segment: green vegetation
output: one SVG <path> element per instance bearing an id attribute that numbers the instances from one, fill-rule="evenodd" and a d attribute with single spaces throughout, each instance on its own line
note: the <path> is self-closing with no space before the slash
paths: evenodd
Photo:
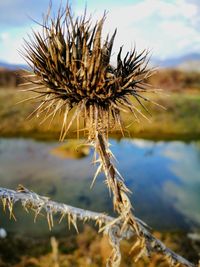
<path id="1" fill-rule="evenodd" d="M 147 108 L 151 111 L 152 116 L 147 115 L 151 122 L 140 116 L 141 123 L 136 122 L 132 114 L 126 113 L 122 115 L 125 126 L 130 125 L 126 128 L 125 135 L 128 137 L 137 137 L 151 139 L 183 139 L 187 140 L 194 139 L 198 139 L 200 135 L 200 126 L 199 122 L 200 114 L 200 94 L 196 92 L 187 92 L 187 91 L 180 93 L 171 93 L 167 96 L 162 94 L 156 95 L 150 95 L 149 97 L 158 103 L 168 108 L 165 110 L 155 105 L 148 102 L 146 104 Z M 24 93 L 20 92 L 16 89 L 0 89 L 0 135 L 10 137 L 15 136 L 31 137 L 41 139 L 56 139 L 59 137 L 62 120 L 62 116 L 57 116 L 50 127 L 48 121 L 42 124 L 39 124 L 37 118 L 33 117 L 32 119 L 25 120 L 37 105 L 36 102 L 29 103 L 23 102 L 25 103 L 16 104 L 20 101 L 29 97 L 32 93 Z M 75 123 L 71 128 L 68 137 L 77 137 L 76 128 Z M 110 134 L 115 137 L 122 136 L 118 129 L 114 129 Z M 80 136 L 84 133 L 80 132 Z"/>

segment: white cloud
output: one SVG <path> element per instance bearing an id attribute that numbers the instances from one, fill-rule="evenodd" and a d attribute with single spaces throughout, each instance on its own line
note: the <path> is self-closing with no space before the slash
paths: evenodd
<path id="1" fill-rule="evenodd" d="M 190 1 L 181 0 L 177 0 L 177 10 L 179 10 L 179 14 L 184 16 L 185 17 L 190 19 L 196 17 L 194 16 L 199 16 L 198 13 L 198 6 L 194 4 L 190 3 L 188 2 Z"/>
<path id="2" fill-rule="evenodd" d="M 198 1 L 174 0 L 169 1 L 165 0 L 144 0 L 129 4 L 114 5 L 108 11 L 107 19 L 105 25 L 105 33 L 112 33 L 116 27 L 118 29 L 114 49 L 115 55 L 121 45 L 124 45 L 124 50 L 128 50 L 136 44 L 137 50 L 142 50 L 146 48 L 152 50 L 154 57 L 164 58 L 178 56 L 182 54 L 193 52 L 200 52 L 200 34 L 198 26 L 200 22 L 200 6 Z M 30 32 L 30 29 L 20 28 L 20 34 L 13 35 L 9 32 L 10 37 L 4 33 L 0 35 L 0 40 L 4 40 L 3 51 L 1 43 L 0 49 L 4 52 L 0 55 L 1 59 L 6 57 L 9 61 L 13 60 L 23 62 L 15 50 L 20 47 L 22 42 L 22 37 L 26 37 L 25 30 Z M 92 13 L 94 18 L 102 16 L 105 8 L 105 2 L 101 7 L 101 2 L 98 2 L 98 9 L 94 12 L 88 2 L 88 13 Z M 76 14 L 82 14 L 84 10 L 76 10 Z M 17 0 L 21 2 L 25 0 Z"/>
<path id="3" fill-rule="evenodd" d="M 154 56 L 162 58 L 178 56 L 181 54 L 193 52 L 194 48 L 200 40 L 199 36 L 200 34 L 198 24 L 199 26 L 199 19 L 200 15 L 199 8 L 195 3 L 188 3 L 188 1 L 181 0 L 171 1 L 144 0 L 138 3 L 123 7 L 117 7 L 112 9 L 108 14 L 107 27 L 108 30 L 114 26 L 118 28 L 118 35 L 116 39 L 116 46 L 118 47 L 124 43 L 127 50 L 135 42 L 137 46 L 142 49 L 146 48 L 154 50 L 153 51 Z"/>
<path id="4" fill-rule="evenodd" d="M 2 44 L 0 44 L 0 50 L 4 52 L 0 54 L 0 60 L 3 61 L 10 63 L 20 63 L 24 64 L 25 63 L 24 61 L 19 54 L 17 50 L 18 50 L 21 48 L 22 44 L 22 40 L 17 38 L 13 38 L 11 37 L 10 39 L 4 40 Z"/>
<path id="5" fill-rule="evenodd" d="M 171 18 L 177 16 L 181 16 L 187 18 L 192 18 L 197 15 L 198 11 L 198 7 L 195 4 L 189 3 L 183 0 L 176 0 L 175 2 L 171 1 L 171 4 L 170 1 L 160 1 L 158 4 L 158 8 L 157 10 L 161 16 L 162 17 Z M 154 2 L 153 0 L 152 2 Z"/>
<path id="6" fill-rule="evenodd" d="M 2 51 L 4 52 L 0 54 L 0 61 L 4 61 L 9 63 L 24 64 L 26 63 L 18 51 L 23 50 L 23 45 L 24 43 L 23 38 L 27 39 L 27 33 L 31 31 L 29 28 L 30 27 L 20 27 L 20 31 L 17 29 L 15 29 L 9 32 L 0 32 L 0 51 Z"/>
<path id="7" fill-rule="evenodd" d="M 8 41 L 10 36 L 9 33 L 10 32 L 4 32 L 0 33 L 0 42 L 4 42 Z"/>

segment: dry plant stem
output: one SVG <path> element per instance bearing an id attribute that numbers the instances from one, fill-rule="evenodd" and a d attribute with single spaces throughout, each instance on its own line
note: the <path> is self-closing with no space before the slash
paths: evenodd
<path id="1" fill-rule="evenodd" d="M 123 221 L 117 220 L 114 226 L 108 226 L 116 219 L 104 214 L 78 208 L 61 203 L 56 202 L 49 200 L 49 198 L 39 195 L 23 187 L 21 187 L 16 191 L 5 188 L 0 188 L 0 198 L 2 201 L 4 210 L 8 209 L 10 214 L 10 218 L 15 218 L 13 212 L 13 207 L 16 202 L 20 202 L 27 212 L 31 209 L 35 212 L 35 219 L 40 214 L 42 214 L 42 211 L 45 212 L 50 229 L 53 227 L 53 216 L 60 213 L 61 219 L 67 218 L 69 224 L 73 224 L 77 230 L 77 221 L 78 219 L 84 222 L 91 220 L 97 223 L 100 230 L 102 226 L 105 226 L 105 231 L 109 236 L 114 244 L 119 249 L 119 243 L 121 239 L 128 239 L 132 236 L 136 234 L 133 227 L 129 227 L 122 233 L 117 230 L 123 225 Z M 145 226 L 146 224 L 139 219 L 135 217 L 135 220 L 141 232 L 148 243 L 150 252 L 155 252 L 163 254 L 171 263 L 171 265 L 177 266 L 182 265 L 188 267 L 192 267 L 199 266 L 190 262 L 184 258 L 174 252 L 165 246 L 161 241 L 156 238 L 149 232 Z"/>
<path id="2" fill-rule="evenodd" d="M 145 239 L 143 232 L 140 228 L 140 226 L 137 222 L 133 213 L 133 209 L 130 200 L 128 196 L 129 190 L 126 186 L 122 178 L 112 162 L 112 157 L 113 159 L 112 153 L 109 148 L 108 140 L 104 132 L 99 131 L 96 135 L 96 140 L 95 149 L 99 154 L 99 161 L 105 174 L 108 187 L 112 193 L 113 199 L 113 205 L 115 210 L 119 215 L 119 217 L 113 221 L 110 225 L 115 224 L 117 220 L 123 222 L 118 230 L 121 234 L 121 235 L 125 232 L 127 232 L 127 228 L 132 228 L 135 233 L 137 237 L 136 241 L 131 250 L 132 251 L 138 250 L 137 256 L 135 257 L 135 261 L 139 260 L 143 255 L 149 256 L 150 252 L 148 239 Z M 113 246 L 113 252 L 110 258 L 110 266 L 116 267 L 120 266 L 121 256 L 117 248 L 117 246 Z"/>
<path id="3" fill-rule="evenodd" d="M 119 175 L 117 170 L 111 161 L 112 156 L 111 152 L 108 147 L 108 140 L 101 133 L 97 133 L 97 144 L 95 148 L 98 152 L 100 157 L 100 161 L 102 164 L 106 179 L 107 184 L 113 195 L 113 203 L 114 209 L 118 212 L 120 221 L 124 221 L 120 230 L 122 234 L 129 226 L 136 232 L 138 241 L 135 247 L 140 248 L 140 257 L 144 254 L 148 254 L 148 244 L 146 244 L 143 234 L 133 214 L 133 211 L 131 203 L 127 194 L 129 190 L 124 183 L 122 178 Z"/>

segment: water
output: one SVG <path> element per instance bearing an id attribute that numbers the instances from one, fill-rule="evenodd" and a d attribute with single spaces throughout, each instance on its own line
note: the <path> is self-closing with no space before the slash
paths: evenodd
<path id="1" fill-rule="evenodd" d="M 131 197 L 134 207 L 136 215 L 148 223 L 152 228 L 160 230 L 189 230 L 200 229 L 200 141 L 185 143 L 180 141 L 168 142 L 158 142 L 135 139 L 132 140 L 124 139 L 120 141 L 111 140 L 112 149 L 118 161 L 117 165 L 119 170 L 125 179 L 126 183 L 133 193 Z M 41 142 L 29 139 L 0 139 L 0 187 L 16 188 L 18 184 L 22 184 L 26 187 L 39 193 L 50 197 L 55 200 L 63 202 L 80 207 L 97 211 L 103 211 L 112 214 L 112 202 L 109 196 L 108 191 L 103 182 L 104 178 L 103 175 L 99 176 L 92 190 L 89 188 L 96 168 L 91 164 L 92 158 L 92 153 L 85 157 L 80 159 L 65 158 L 51 151 L 61 144 L 54 142 Z M 34 235 L 45 235 L 49 233 L 46 221 L 41 215 L 36 224 L 33 223 L 33 214 L 26 215 L 21 207 L 16 206 L 15 213 L 17 218 L 17 222 L 9 221 L 8 216 L 0 212 L 0 228 L 4 228 L 9 231 Z M 64 223 L 54 229 L 60 231 L 67 229 Z"/>

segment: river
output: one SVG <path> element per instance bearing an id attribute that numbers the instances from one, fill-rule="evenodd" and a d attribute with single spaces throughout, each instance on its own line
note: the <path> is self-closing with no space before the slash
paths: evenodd
<path id="1" fill-rule="evenodd" d="M 115 140 L 111 140 L 111 148 L 117 159 L 116 165 L 124 178 L 127 185 L 132 190 L 131 198 L 136 215 L 149 224 L 153 229 L 160 230 L 193 230 L 200 229 L 200 142 L 197 141 L 185 143 L 181 141 L 161 141 L 157 142 L 139 139 L 123 139 L 119 141 Z M 38 141 L 31 139 L 12 139 L 0 138 L 0 187 L 16 188 L 18 184 L 22 184 L 26 187 L 39 193 L 48 196 L 52 199 L 82 208 L 90 209 L 96 211 L 103 211 L 113 215 L 112 204 L 107 188 L 104 183 L 104 176 L 100 174 L 91 190 L 90 186 L 96 167 L 91 164 L 93 156 L 92 150 L 87 156 L 77 159 L 65 157 L 52 152 L 62 144 L 55 142 L 48 142 Z M 42 215 L 38 218 L 38 222 L 33 223 L 33 213 L 27 214 L 20 206 L 16 205 L 15 214 L 17 218 L 17 222 L 10 220 L 8 214 L 3 214 L 2 208 L 0 211 L 0 228 L 4 228 L 8 231 L 37 236 L 38 235 L 48 235 L 48 229 L 47 224 Z M 54 228 L 55 232 L 66 230 L 65 222 Z"/>

